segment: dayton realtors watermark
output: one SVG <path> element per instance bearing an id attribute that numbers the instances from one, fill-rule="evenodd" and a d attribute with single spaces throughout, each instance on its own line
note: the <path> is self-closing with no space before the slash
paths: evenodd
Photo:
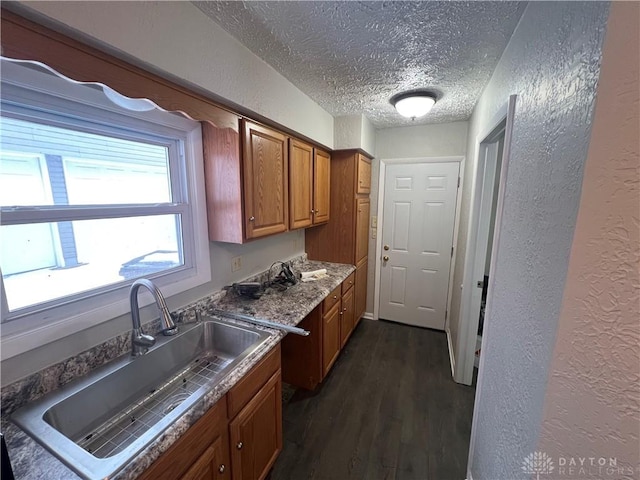
<path id="1" fill-rule="evenodd" d="M 524 473 L 534 475 L 536 480 L 546 477 L 549 480 L 556 478 L 595 478 L 599 477 L 604 479 L 608 477 L 616 477 L 624 475 L 633 475 L 637 472 L 631 467 L 619 466 L 617 458 L 613 457 L 562 457 L 555 458 L 548 455 L 544 452 L 536 451 L 524 458 L 521 467 Z"/>

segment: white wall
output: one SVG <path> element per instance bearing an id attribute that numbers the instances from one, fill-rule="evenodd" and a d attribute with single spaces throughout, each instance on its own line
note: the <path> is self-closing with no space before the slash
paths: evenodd
<path id="1" fill-rule="evenodd" d="M 334 149 L 338 150 L 349 149 L 362 149 L 373 157 L 375 154 L 375 141 L 376 131 L 371 122 L 363 115 L 357 114 L 338 117 L 335 118 L 334 127 Z"/>
<path id="2" fill-rule="evenodd" d="M 470 124 L 465 177 L 470 178 L 476 154 L 476 138 L 488 127 L 487 123 L 507 101 L 510 94 L 518 94 L 496 267 L 493 273 L 494 287 L 489 293 L 471 439 L 472 449 L 469 467 L 474 480 L 490 480 L 528 478 L 521 469 L 523 459 L 535 449 L 539 436 L 549 364 L 554 344 L 579 200 L 584 165 L 589 142 L 591 120 L 599 71 L 601 47 L 609 5 L 603 2 L 530 2 L 473 113 Z M 465 185 L 457 266 L 463 266 L 470 191 Z M 457 284 L 461 283 L 461 272 L 456 272 Z"/>
<path id="3" fill-rule="evenodd" d="M 191 3 L 184 1 L 149 2 L 137 1 L 111 1 L 89 2 L 67 1 L 38 1 L 34 2 L 21 2 L 21 6 L 88 35 L 94 40 L 110 49 L 115 49 L 143 65 L 147 64 L 200 87 L 277 122 L 329 147 L 333 148 L 333 117 L 275 70 L 225 31 Z"/>
<path id="4" fill-rule="evenodd" d="M 372 162 L 371 215 L 376 217 L 382 206 L 378 204 L 380 159 L 450 156 L 464 156 L 466 152 L 466 145 L 468 122 L 455 122 L 446 124 L 423 125 L 407 127 L 380 129 L 376 131 L 376 141 L 375 145 L 376 157 Z M 372 314 L 375 300 L 374 296 L 375 266 L 375 255 L 376 241 L 370 234 L 369 245 L 368 276 L 367 311 Z M 382 225 L 379 225 L 377 235 L 381 234 Z"/>
<path id="5" fill-rule="evenodd" d="M 333 147 L 333 118 L 277 72 L 225 32 L 189 2 L 28 2 L 23 10 L 31 15 L 46 16 L 117 50 L 127 58 L 139 59 L 136 63 L 169 73 L 271 119 L 329 147 Z M 268 268 L 272 262 L 297 256 L 304 252 L 304 231 L 298 231 L 279 235 L 241 245 L 210 243 L 212 281 L 200 287 L 167 299 L 170 310 L 182 307 L 233 282 Z M 130 316 L 123 316 L 2 362 L 2 386 L 92 347 L 130 328 Z M 232 274 L 230 269 L 231 257 L 243 255 L 243 269 Z M 144 322 L 158 315 L 153 308 L 145 308 L 141 314 Z"/>

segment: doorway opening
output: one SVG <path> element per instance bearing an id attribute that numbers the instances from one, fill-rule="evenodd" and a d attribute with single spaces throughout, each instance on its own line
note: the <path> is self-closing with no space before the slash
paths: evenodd
<path id="1" fill-rule="evenodd" d="M 461 329 L 457 346 L 458 357 L 455 363 L 454 381 L 471 386 L 474 374 L 474 367 L 478 367 L 482 356 L 482 340 L 490 314 L 493 278 L 492 273 L 499 244 L 499 232 L 508 162 L 508 153 L 515 109 L 515 94 L 491 123 L 488 132 L 478 137 L 477 147 L 478 156 L 472 189 L 470 213 L 464 269 L 460 318 Z"/>

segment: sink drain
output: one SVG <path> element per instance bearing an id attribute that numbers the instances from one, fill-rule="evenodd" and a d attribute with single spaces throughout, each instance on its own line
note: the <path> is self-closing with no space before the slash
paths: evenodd
<path id="1" fill-rule="evenodd" d="M 169 413 L 177 407 L 182 403 L 188 398 L 189 398 L 190 394 L 186 392 L 180 393 L 173 395 L 165 400 L 164 404 L 163 402 L 162 413 L 165 415 Z"/>

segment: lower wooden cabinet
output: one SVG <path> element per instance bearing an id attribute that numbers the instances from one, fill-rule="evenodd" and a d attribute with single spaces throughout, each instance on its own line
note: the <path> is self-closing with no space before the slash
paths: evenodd
<path id="1" fill-rule="evenodd" d="M 282 342 L 282 375 L 283 381 L 296 387 L 312 390 L 325 378 L 337 359 L 341 350 L 346 344 L 355 327 L 356 300 L 356 276 L 355 271 L 345 279 L 342 284 L 337 287 L 298 325 L 311 333 L 305 337 L 293 335 L 287 335 Z"/>
<path id="2" fill-rule="evenodd" d="M 323 331 L 322 335 L 323 341 L 323 374 L 325 377 L 335 362 L 339 354 L 341 345 L 340 336 L 341 303 L 338 302 L 327 312 L 323 316 Z"/>
<path id="3" fill-rule="evenodd" d="M 207 449 L 191 467 L 181 478 L 181 480 L 219 480 L 225 478 L 229 478 L 228 471 L 228 461 L 225 465 L 225 460 L 228 456 L 228 450 L 225 458 L 225 450 L 229 447 L 224 445 L 226 438 L 218 437 Z"/>
<path id="4" fill-rule="evenodd" d="M 354 316 L 355 326 L 359 323 L 366 309 L 367 291 L 367 282 L 368 268 L 367 259 L 366 257 L 356 266 L 355 279 L 355 318 Z"/>
<path id="5" fill-rule="evenodd" d="M 341 307 L 340 332 L 341 348 L 344 348 L 345 345 L 354 328 L 354 289 L 350 288 L 342 297 Z"/>
<path id="6" fill-rule="evenodd" d="M 262 480 L 267 476 L 282 448 L 282 411 L 281 378 L 280 371 L 277 371 L 253 398 L 230 423 L 229 427 L 232 452 L 232 479 L 237 480 Z"/>
<path id="7" fill-rule="evenodd" d="M 201 479 L 230 480 L 231 476 L 228 434 L 227 405 L 224 397 L 207 412 L 173 445 L 150 467 L 139 478 L 145 480 L 174 480 L 178 479 L 189 480 Z"/>
<path id="8" fill-rule="evenodd" d="M 281 349 L 279 344 L 255 366 L 223 397 L 211 408 L 139 478 L 145 480 L 261 480 L 267 476 L 282 448 L 282 442 Z"/>

